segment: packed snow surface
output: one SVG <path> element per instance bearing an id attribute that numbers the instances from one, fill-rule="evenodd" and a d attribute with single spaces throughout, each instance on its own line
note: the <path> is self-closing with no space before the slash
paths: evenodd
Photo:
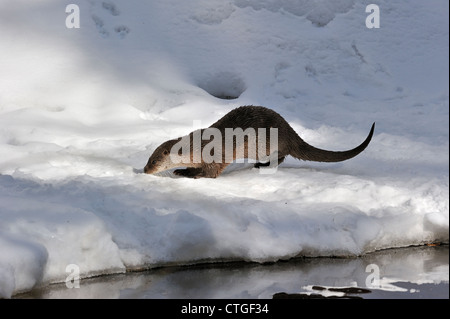
<path id="1" fill-rule="evenodd" d="M 213 0 L 174 1 L 102 0 L 0 1 L 0 298 L 53 282 L 64 282 L 70 273 L 65 268 L 76 264 L 82 277 L 167 265 L 240 260 L 263 262 L 302 256 L 355 256 L 381 249 L 449 240 L 449 2 L 444 0 L 421 1 Z M 306 142 L 320 148 L 346 151 L 362 142 L 376 121 L 375 134 L 368 148 L 356 158 L 340 163 L 312 163 L 289 158 L 270 175 L 244 164 L 234 164 L 217 179 L 176 178 L 171 172 L 158 176 L 142 174 L 150 153 L 161 143 L 211 124 L 235 107 L 252 104 L 268 106 L 281 114 Z M 380 28 L 366 28 L 366 6 L 372 2 L 379 6 Z M 80 28 L 68 28 L 76 18 L 76 11 L 65 12 L 70 3 L 79 7 Z"/>

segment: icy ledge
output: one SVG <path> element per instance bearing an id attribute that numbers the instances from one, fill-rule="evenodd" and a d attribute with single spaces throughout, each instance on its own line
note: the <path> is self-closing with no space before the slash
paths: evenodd
<path id="1" fill-rule="evenodd" d="M 252 170 L 232 172 L 217 180 L 196 180 L 164 178 L 131 173 L 121 179 L 82 177 L 53 183 L 33 181 L 2 175 L 0 179 L 2 222 L 0 228 L 0 292 L 3 297 L 44 284 L 64 281 L 70 273 L 65 271 L 68 264 L 78 265 L 82 277 L 169 265 L 178 265 L 235 260 L 265 262 L 301 256 L 354 256 L 386 248 L 416 245 L 432 242 L 448 242 L 448 213 L 440 205 L 446 201 L 435 181 L 411 181 L 418 187 L 393 187 L 351 176 L 336 176 L 332 179 L 332 174 L 285 168 L 270 178 Z M 161 191 L 163 186 L 171 192 Z M 387 198 L 386 192 L 393 193 Z"/>

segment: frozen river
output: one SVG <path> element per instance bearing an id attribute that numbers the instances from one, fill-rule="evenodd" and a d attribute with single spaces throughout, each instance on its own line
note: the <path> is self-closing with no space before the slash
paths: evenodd
<path id="1" fill-rule="evenodd" d="M 81 280 L 78 288 L 68 289 L 65 283 L 52 285 L 29 293 L 15 296 L 17 298 L 114 298 L 197 299 L 221 298 L 226 299 L 270 299 L 274 297 L 305 297 L 312 294 L 316 297 L 373 298 L 401 298 L 405 299 L 424 298 L 449 298 L 449 246 L 428 247 L 424 246 L 399 249 L 390 249 L 355 258 L 303 258 L 268 264 L 246 263 L 234 263 L 214 264 L 189 267 L 169 267 L 139 272 L 107 276 Z M 356 287 L 361 289 L 362 293 L 352 293 Z"/>

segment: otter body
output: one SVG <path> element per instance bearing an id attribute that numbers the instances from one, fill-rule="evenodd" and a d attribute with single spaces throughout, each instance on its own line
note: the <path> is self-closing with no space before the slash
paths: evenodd
<path id="1" fill-rule="evenodd" d="M 374 122 L 365 141 L 355 148 L 347 151 L 328 151 L 314 147 L 303 141 L 283 117 L 273 110 L 260 106 L 241 106 L 231 111 L 208 128 L 192 132 L 186 136 L 164 142 L 151 155 L 143 171 L 148 174 L 153 174 L 176 167 L 186 167 L 186 169 L 178 169 L 173 172 L 177 175 L 193 178 L 205 177 L 215 178 L 220 175 L 227 166 L 236 159 L 245 158 L 257 160 L 255 167 L 268 166 L 276 166 L 283 162 L 286 156 L 290 155 L 300 160 L 324 162 L 337 162 L 346 160 L 354 157 L 364 150 L 370 142 L 374 131 Z M 238 133 L 245 135 L 239 142 Z M 236 134 L 230 138 L 230 133 Z"/>

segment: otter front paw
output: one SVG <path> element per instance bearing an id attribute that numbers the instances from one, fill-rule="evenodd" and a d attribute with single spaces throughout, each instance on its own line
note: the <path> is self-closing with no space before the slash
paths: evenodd
<path id="1" fill-rule="evenodd" d="M 266 167 L 270 165 L 270 162 L 263 163 L 259 162 L 254 164 L 254 168 L 260 169 L 258 168 L 262 167 Z"/>
<path id="2" fill-rule="evenodd" d="M 176 169 L 174 172 L 175 175 L 191 178 L 197 178 L 201 177 L 201 175 L 202 171 L 199 169 L 191 168 L 187 168 L 185 169 Z"/>

